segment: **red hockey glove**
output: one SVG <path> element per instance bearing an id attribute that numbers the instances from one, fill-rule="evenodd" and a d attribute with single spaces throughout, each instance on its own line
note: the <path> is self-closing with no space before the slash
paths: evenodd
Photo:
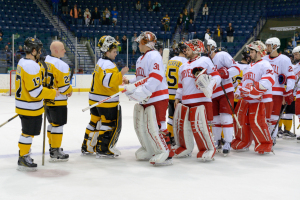
<path id="1" fill-rule="evenodd" d="M 289 90 L 289 91 L 283 93 L 284 99 L 285 97 L 285 101 L 288 105 L 292 105 L 291 104 L 294 100 L 293 90 Z"/>
<path id="2" fill-rule="evenodd" d="M 268 90 L 266 89 L 261 85 L 260 86 L 258 82 L 256 82 L 254 86 L 250 86 L 250 88 L 246 86 L 247 87 L 244 87 L 240 88 L 241 96 L 241 97 L 245 98 L 243 97 L 249 97 L 253 99 L 258 99 L 258 100 L 262 98 L 262 95 Z"/>
<path id="3" fill-rule="evenodd" d="M 219 73 L 222 79 L 228 79 L 229 77 L 229 73 L 227 68 L 225 67 L 223 67 L 217 70 Z"/>

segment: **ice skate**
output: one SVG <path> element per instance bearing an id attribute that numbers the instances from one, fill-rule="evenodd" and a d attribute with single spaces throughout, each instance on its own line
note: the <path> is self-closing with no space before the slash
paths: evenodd
<path id="1" fill-rule="evenodd" d="M 293 133 L 287 130 L 285 130 L 282 136 L 283 139 L 290 140 L 295 140 L 296 138 L 296 134 Z"/>
<path id="2" fill-rule="evenodd" d="M 149 161 L 153 155 L 150 154 L 152 153 L 147 152 L 145 148 L 144 147 L 140 147 L 135 153 L 136 157 L 137 160 L 142 161 Z"/>
<path id="3" fill-rule="evenodd" d="M 107 151 L 105 152 L 101 151 L 98 149 L 97 148 L 96 154 L 96 158 L 115 158 L 121 155 L 121 152 L 117 149 L 115 147 L 111 149 L 109 150 L 111 151 Z"/>
<path id="4" fill-rule="evenodd" d="M 214 158 L 213 157 L 215 153 L 215 150 L 208 150 L 204 151 L 200 151 L 197 155 L 197 159 L 198 159 L 204 162 L 209 161 L 214 161 Z"/>
<path id="5" fill-rule="evenodd" d="M 284 132 L 281 128 L 280 126 L 278 129 L 277 137 L 279 138 L 283 138 L 282 137 L 284 133 Z"/>
<path id="6" fill-rule="evenodd" d="M 66 154 L 64 153 L 62 148 L 51 148 L 50 151 L 50 158 L 49 162 L 64 162 L 68 161 L 69 157 L 69 154 Z"/>
<path id="7" fill-rule="evenodd" d="M 37 169 L 37 164 L 35 163 L 33 163 L 33 159 L 31 158 L 29 153 L 23 156 L 19 156 L 18 162 L 18 166 L 17 170 L 22 171 L 36 171 Z"/>
<path id="8" fill-rule="evenodd" d="M 223 141 L 219 140 L 215 142 L 216 151 L 219 153 L 223 152 L 222 151 L 222 142 Z"/>
<path id="9" fill-rule="evenodd" d="M 160 163 L 156 163 L 152 165 L 156 166 L 165 166 L 172 165 L 173 164 L 173 160 L 172 157 L 167 158 L 164 162 Z"/>
<path id="10" fill-rule="evenodd" d="M 84 144 L 81 148 L 81 156 L 85 156 L 92 155 L 95 154 L 88 151 L 87 150 L 87 146 L 85 145 Z"/>
<path id="11" fill-rule="evenodd" d="M 169 156 L 169 150 L 167 150 L 167 151 L 153 156 L 149 161 L 150 163 L 154 165 L 157 164 L 165 162 Z"/>
<path id="12" fill-rule="evenodd" d="M 223 156 L 226 157 L 229 153 L 231 149 L 231 144 L 229 142 L 225 142 L 225 144 L 223 146 Z"/>

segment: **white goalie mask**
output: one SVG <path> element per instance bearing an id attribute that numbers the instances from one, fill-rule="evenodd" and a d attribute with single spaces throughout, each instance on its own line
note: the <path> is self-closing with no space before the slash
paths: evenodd
<path id="1" fill-rule="evenodd" d="M 106 52 L 114 48 L 118 48 L 116 47 L 120 44 L 111 36 L 103 36 L 99 39 L 98 46 L 99 47 L 100 47 L 101 52 L 105 53 Z"/>
<path id="2" fill-rule="evenodd" d="M 255 41 L 246 46 L 247 49 L 251 49 L 261 53 L 261 56 L 265 56 L 266 54 L 266 47 L 264 43 L 258 40 L 259 41 Z"/>

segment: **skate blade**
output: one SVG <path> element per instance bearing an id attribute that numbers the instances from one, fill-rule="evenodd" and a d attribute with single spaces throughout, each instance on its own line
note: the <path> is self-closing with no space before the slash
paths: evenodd
<path id="1" fill-rule="evenodd" d="M 137 161 L 148 161 L 152 158 L 139 158 L 141 159 L 136 158 Z"/>
<path id="2" fill-rule="evenodd" d="M 18 166 L 17 170 L 20 171 L 27 171 L 32 172 L 37 171 L 37 167 L 32 167 Z"/>
<path id="3" fill-rule="evenodd" d="M 51 163 L 60 162 L 67 162 L 69 159 L 70 158 L 64 159 L 50 158 L 49 162 Z"/>
<path id="4" fill-rule="evenodd" d="M 282 137 L 282 139 L 287 140 L 295 140 L 297 138 L 295 137 Z"/>
<path id="5" fill-rule="evenodd" d="M 120 155 L 96 155 L 97 160 L 98 159 L 105 158 L 116 158 Z"/>
<path id="6" fill-rule="evenodd" d="M 226 157 L 227 157 L 229 153 L 223 153 L 223 156 Z"/>
<path id="7" fill-rule="evenodd" d="M 90 156 L 95 154 L 87 152 L 83 152 L 82 151 L 81 156 Z"/>
<path id="8" fill-rule="evenodd" d="M 154 162 L 150 164 L 153 164 L 153 166 L 166 166 L 173 165 L 173 161 L 171 160 L 167 160 L 161 163 L 154 163 Z"/>
<path id="9" fill-rule="evenodd" d="M 232 149 L 233 150 L 237 152 L 244 152 L 249 151 L 249 148 L 246 148 L 242 149 L 236 149 L 238 150 Z"/>
<path id="10" fill-rule="evenodd" d="M 190 152 L 189 154 L 181 156 L 177 155 L 176 155 L 173 157 L 180 158 L 185 158 L 192 157 L 192 154 Z"/>

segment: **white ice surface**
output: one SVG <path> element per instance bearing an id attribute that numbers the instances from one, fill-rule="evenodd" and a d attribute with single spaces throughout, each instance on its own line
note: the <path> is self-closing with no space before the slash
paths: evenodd
<path id="1" fill-rule="evenodd" d="M 135 103 L 128 101 L 125 96 L 121 96 L 121 102 L 123 114 L 123 128 L 117 145 L 123 154 L 117 159 L 97 159 L 93 156 L 80 157 L 80 148 L 83 140 L 85 129 L 90 119 L 89 112 L 82 113 L 81 109 L 88 105 L 88 93 L 74 93 L 69 100 L 68 113 L 68 123 L 65 127 L 62 145 L 65 151 L 70 153 L 70 160 L 65 163 L 49 163 L 48 144 L 47 142 L 45 167 L 41 165 L 42 155 L 42 134 L 33 139 L 32 152 L 32 157 L 38 165 L 38 172 L 21 172 L 16 170 L 18 157 L 18 141 L 21 131 L 21 125 L 19 117 L 0 128 L 0 200 L 17 199 L 37 199 L 41 200 L 52 199 L 80 200 L 87 199 L 116 199 L 120 200 L 145 199 L 184 199 L 191 200 L 198 199 L 205 200 L 212 199 L 225 200 L 229 199 L 248 200 L 267 200 L 282 199 L 287 200 L 300 199 L 299 191 L 300 183 L 300 143 L 279 139 L 275 148 L 276 155 L 260 155 L 254 152 L 252 146 L 249 152 L 232 152 L 227 157 L 217 154 L 214 161 L 204 163 L 197 161 L 195 156 L 198 151 L 195 147 L 192 157 L 183 159 L 174 159 L 172 166 L 155 167 L 146 162 L 136 161 L 134 153 L 140 145 L 133 128 L 133 107 Z M 0 96 L 0 124 L 15 114 L 13 97 Z"/>

